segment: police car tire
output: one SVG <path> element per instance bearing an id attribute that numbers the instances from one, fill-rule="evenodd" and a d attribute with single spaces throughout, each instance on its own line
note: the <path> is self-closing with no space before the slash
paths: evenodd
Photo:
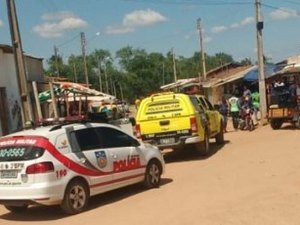
<path id="1" fill-rule="evenodd" d="M 27 205 L 21 206 L 11 206 L 5 205 L 5 208 L 10 211 L 14 213 L 22 213 L 26 211 L 28 207 Z"/>
<path id="2" fill-rule="evenodd" d="M 148 164 L 146 170 L 144 181 L 144 186 L 147 188 L 155 188 L 159 187 L 161 179 L 162 169 L 160 162 L 159 162 L 156 160 L 151 160 Z"/>
<path id="3" fill-rule="evenodd" d="M 69 183 L 66 189 L 63 201 L 61 205 L 62 210 L 66 213 L 69 214 L 76 214 L 81 212 L 84 211 L 88 204 L 89 195 L 87 185 L 82 181 L 78 180 L 74 180 Z"/>

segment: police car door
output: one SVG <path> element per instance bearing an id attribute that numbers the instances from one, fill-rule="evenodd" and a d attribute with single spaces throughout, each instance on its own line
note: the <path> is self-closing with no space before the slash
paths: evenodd
<path id="1" fill-rule="evenodd" d="M 206 106 L 207 104 L 207 109 L 210 114 L 212 122 L 211 120 L 211 131 L 218 131 L 218 116 L 219 112 L 213 108 L 212 104 L 209 101 L 206 97 L 203 97 L 203 101 L 204 99 Z"/>
<path id="2" fill-rule="evenodd" d="M 108 150 L 103 147 L 103 143 L 101 137 L 97 131 L 97 128 L 92 127 L 88 128 L 85 127 L 84 129 L 79 129 L 71 131 L 70 134 L 71 143 L 74 156 L 78 163 L 81 167 L 79 171 L 80 175 L 85 176 L 90 182 L 91 194 L 101 192 L 110 189 L 113 175 L 113 165 L 112 158 Z"/>
<path id="3" fill-rule="evenodd" d="M 101 130 L 101 135 L 103 139 L 105 147 L 108 150 L 112 157 L 112 165 L 114 174 L 113 177 L 113 182 L 117 185 L 124 185 L 144 179 L 144 173 L 146 162 L 144 156 L 138 146 L 139 142 L 135 139 L 126 133 L 122 131 L 108 127 L 102 127 L 98 129 Z"/>

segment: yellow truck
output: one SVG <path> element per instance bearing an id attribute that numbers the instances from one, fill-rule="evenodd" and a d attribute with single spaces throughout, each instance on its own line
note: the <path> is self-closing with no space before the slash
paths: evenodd
<path id="1" fill-rule="evenodd" d="M 203 155 L 209 154 L 210 148 L 210 138 L 215 138 L 218 144 L 222 144 L 224 141 L 224 136 L 222 126 L 222 117 L 218 111 L 213 109 L 212 105 L 209 102 L 204 96 L 189 95 L 181 93 L 167 92 L 154 94 L 142 100 L 136 115 L 136 136 L 146 142 L 150 142 L 162 150 L 168 148 L 175 150 L 186 148 L 189 146 L 195 147 L 196 150 Z"/>

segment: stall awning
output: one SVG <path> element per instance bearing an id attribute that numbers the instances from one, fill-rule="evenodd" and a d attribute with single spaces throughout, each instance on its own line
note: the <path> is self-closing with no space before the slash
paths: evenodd
<path id="1" fill-rule="evenodd" d="M 247 73 L 255 68 L 255 66 L 253 66 L 237 73 L 231 75 L 227 77 L 222 79 L 218 79 L 212 80 L 207 83 L 206 83 L 202 86 L 206 88 L 213 87 L 217 87 L 233 81 L 235 81 L 239 79 L 243 79 L 243 78 Z"/>
<path id="2" fill-rule="evenodd" d="M 247 73 L 246 73 L 244 77 L 244 81 L 251 82 L 258 81 L 259 74 L 257 65 L 255 68 L 254 68 Z M 275 71 L 278 71 L 278 66 L 274 64 L 264 65 L 264 76 L 266 80 L 268 78 L 277 72 Z"/>

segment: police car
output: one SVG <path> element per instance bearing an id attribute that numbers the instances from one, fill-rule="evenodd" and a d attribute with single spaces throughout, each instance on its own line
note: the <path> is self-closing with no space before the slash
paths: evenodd
<path id="1" fill-rule="evenodd" d="M 32 205 L 60 205 L 63 211 L 69 214 L 75 214 L 84 211 L 88 204 L 89 197 L 115 189 L 136 183 L 143 182 L 148 189 L 158 187 L 165 167 L 163 157 L 158 148 L 152 145 L 140 142 L 136 138 L 113 125 L 102 123 L 94 123 L 80 123 L 53 125 L 22 131 L 0 138 L 0 203 L 12 212 L 22 212 Z"/>

